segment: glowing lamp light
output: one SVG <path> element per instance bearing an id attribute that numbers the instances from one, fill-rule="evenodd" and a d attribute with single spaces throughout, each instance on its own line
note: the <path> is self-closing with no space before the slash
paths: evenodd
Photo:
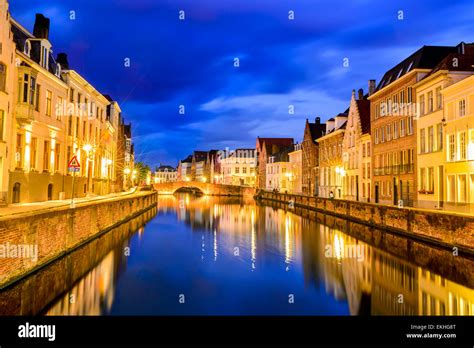
<path id="1" fill-rule="evenodd" d="M 128 175 L 128 173 L 129 175 L 131 171 L 130 168 L 125 168 L 124 171 L 124 173 Z"/>
<path id="2" fill-rule="evenodd" d="M 92 150 L 92 145 L 88 144 L 86 144 L 83 146 L 83 150 L 87 152 L 88 152 Z"/>

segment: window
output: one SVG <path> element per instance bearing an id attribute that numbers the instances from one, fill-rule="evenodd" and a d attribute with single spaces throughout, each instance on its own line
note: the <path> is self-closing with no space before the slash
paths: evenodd
<path id="1" fill-rule="evenodd" d="M 0 62 L 0 91 L 6 91 L 6 73 L 7 75 L 6 69 L 6 65 Z"/>
<path id="2" fill-rule="evenodd" d="M 420 168 L 420 190 L 426 190 L 426 172 L 425 168 Z"/>
<path id="3" fill-rule="evenodd" d="M 406 136 L 405 135 L 405 119 L 401 119 L 403 120 L 400 120 L 400 137 Z"/>
<path id="4" fill-rule="evenodd" d="M 24 74 L 23 81 L 23 91 L 22 95 L 23 95 L 22 101 L 23 103 L 27 103 L 28 99 L 29 80 L 29 76 L 28 74 Z"/>
<path id="5" fill-rule="evenodd" d="M 459 115 L 460 117 L 465 116 L 466 110 L 466 108 L 465 99 L 463 99 L 459 101 Z"/>
<path id="6" fill-rule="evenodd" d="M 412 102 L 412 98 L 413 96 L 412 91 L 412 87 L 408 87 L 407 92 L 407 102 L 410 103 Z"/>
<path id="7" fill-rule="evenodd" d="M 247 172 L 247 168 L 245 167 L 241 168 L 243 169 L 243 174 L 246 174 Z"/>
<path id="8" fill-rule="evenodd" d="M 56 143 L 55 148 L 55 171 L 59 171 L 60 169 L 60 144 Z"/>
<path id="9" fill-rule="evenodd" d="M 4 128 L 5 116 L 4 110 L 0 110 L 0 141 L 3 141 L 4 139 Z"/>
<path id="10" fill-rule="evenodd" d="M 36 158 L 37 160 L 37 138 L 33 137 L 32 139 L 31 137 L 30 152 L 30 168 L 33 169 L 37 169 Z"/>
<path id="11" fill-rule="evenodd" d="M 30 81 L 29 98 L 29 103 L 32 105 L 34 105 L 36 94 L 36 78 L 32 77 L 31 77 Z"/>
<path id="12" fill-rule="evenodd" d="M 21 169 L 23 166 L 23 147 L 22 149 L 23 141 L 23 135 L 21 134 L 17 134 L 16 145 L 16 155 L 15 153 L 16 168 L 17 168 Z"/>
<path id="13" fill-rule="evenodd" d="M 443 146 L 443 128 L 441 123 L 440 123 L 436 125 L 437 129 L 437 150 L 442 150 Z"/>
<path id="14" fill-rule="evenodd" d="M 394 122 L 393 127 L 393 139 L 397 139 L 398 137 L 398 122 Z"/>
<path id="15" fill-rule="evenodd" d="M 238 174 L 239 172 L 239 167 L 235 167 L 235 173 Z"/>
<path id="16" fill-rule="evenodd" d="M 386 128 L 382 127 L 380 129 L 381 134 L 381 138 L 380 139 L 383 144 L 385 141 L 385 129 Z"/>
<path id="17" fill-rule="evenodd" d="M 428 112 L 433 112 L 434 108 L 433 92 L 431 91 L 429 92 L 428 93 L 428 98 L 427 96 L 428 102 Z"/>
<path id="18" fill-rule="evenodd" d="M 429 127 L 428 128 L 428 147 L 427 151 L 429 152 L 433 152 L 434 150 L 434 128 L 435 127 L 431 126 Z"/>
<path id="19" fill-rule="evenodd" d="M 50 165 L 50 142 L 48 141 L 44 141 L 44 145 L 43 162 L 43 171 L 49 171 Z"/>
<path id="20" fill-rule="evenodd" d="M 370 155 L 370 143 L 367 143 L 367 157 L 371 156 Z"/>
<path id="21" fill-rule="evenodd" d="M 432 194 L 434 191 L 434 169 L 435 168 L 432 167 L 428 168 L 428 188 L 427 188 Z"/>
<path id="22" fill-rule="evenodd" d="M 420 129 L 420 153 L 425 153 L 426 151 L 425 141 L 426 141 L 425 129 L 423 128 L 424 129 Z"/>
<path id="23" fill-rule="evenodd" d="M 443 104 L 442 102 L 441 87 L 437 87 L 436 90 L 436 97 L 437 109 L 441 109 Z"/>
<path id="24" fill-rule="evenodd" d="M 51 116 L 52 112 L 52 92 L 48 90 L 46 92 L 46 112 L 45 110 L 46 116 Z"/>
<path id="25" fill-rule="evenodd" d="M 68 119 L 68 135 L 71 136 L 72 136 L 72 116 L 69 116 Z"/>
<path id="26" fill-rule="evenodd" d="M 456 159 L 456 147 L 455 136 L 454 134 L 450 134 L 448 140 L 449 138 L 449 145 L 448 160 L 451 161 L 455 161 Z"/>
<path id="27" fill-rule="evenodd" d="M 420 116 L 423 116 L 425 113 L 425 96 L 423 95 L 419 97 L 420 109 Z"/>
<path id="28" fill-rule="evenodd" d="M 69 93 L 69 100 L 72 104 L 74 101 L 74 89 L 72 88 L 70 88 Z"/>
<path id="29" fill-rule="evenodd" d="M 376 129 L 375 132 L 375 144 L 378 144 L 379 142 L 379 129 Z"/>
<path id="30" fill-rule="evenodd" d="M 36 86 L 35 107 L 35 110 L 37 111 L 41 110 L 39 109 L 40 107 L 40 86 L 38 83 Z"/>
<path id="31" fill-rule="evenodd" d="M 465 131 L 459 133 L 459 148 L 460 160 L 466 160 L 467 156 L 467 146 L 466 137 L 466 133 Z"/>
<path id="32" fill-rule="evenodd" d="M 387 124 L 389 125 L 386 125 L 386 135 L 387 141 L 390 141 L 391 139 L 391 124 Z"/>
<path id="33" fill-rule="evenodd" d="M 458 178 L 458 202 L 463 203 L 467 202 L 466 201 L 467 193 L 467 186 L 466 175 L 459 175 Z"/>
<path id="34" fill-rule="evenodd" d="M 63 103 L 64 102 L 62 97 L 58 97 L 57 100 L 56 114 L 56 118 L 57 120 L 61 120 L 61 116 L 64 114 Z"/>

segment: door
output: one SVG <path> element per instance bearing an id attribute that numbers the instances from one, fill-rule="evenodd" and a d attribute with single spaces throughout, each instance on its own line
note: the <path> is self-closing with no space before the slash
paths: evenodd
<path id="1" fill-rule="evenodd" d="M 438 169 L 438 188 L 439 186 L 438 193 L 438 205 L 441 209 L 443 207 L 444 201 L 444 168 L 443 166 L 439 166 Z"/>
<path id="2" fill-rule="evenodd" d="M 13 187 L 13 192 L 12 203 L 19 203 L 20 201 L 20 187 L 21 187 L 20 183 L 15 183 Z"/>
<path id="3" fill-rule="evenodd" d="M 53 199 L 52 195 L 53 197 L 53 184 L 49 184 L 48 187 L 48 200 L 52 200 Z"/>
<path id="4" fill-rule="evenodd" d="M 398 205 L 398 192 L 397 181 L 395 177 L 393 179 L 393 203 L 394 205 Z"/>
<path id="5" fill-rule="evenodd" d="M 379 203 L 379 186 L 377 183 L 375 186 L 375 203 Z"/>

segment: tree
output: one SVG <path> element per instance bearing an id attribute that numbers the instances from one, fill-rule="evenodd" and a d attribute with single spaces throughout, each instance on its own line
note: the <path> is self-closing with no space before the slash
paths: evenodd
<path id="1" fill-rule="evenodd" d="M 135 164 L 136 176 L 136 180 L 140 183 L 146 181 L 147 175 L 149 171 L 150 173 L 150 167 L 144 163 L 142 162 L 136 162 Z"/>

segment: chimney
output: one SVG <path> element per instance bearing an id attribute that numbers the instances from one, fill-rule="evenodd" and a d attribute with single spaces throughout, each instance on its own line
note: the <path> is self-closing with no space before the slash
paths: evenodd
<path id="1" fill-rule="evenodd" d="M 34 27 L 33 34 L 36 38 L 49 39 L 49 34 L 50 22 L 49 18 L 47 18 L 42 14 L 36 14 L 35 22 Z"/>
<path id="2" fill-rule="evenodd" d="M 362 100 L 363 98 L 363 90 L 362 88 L 358 90 L 358 100 Z"/>
<path id="3" fill-rule="evenodd" d="M 320 117 L 316 117 L 315 120 L 315 124 L 318 125 L 320 124 Z"/>
<path id="4" fill-rule="evenodd" d="M 376 86 L 376 80 L 372 79 L 371 80 L 370 79 L 368 83 L 369 91 L 369 96 L 373 94 L 375 92 Z"/>
<path id="5" fill-rule="evenodd" d="M 65 53 L 58 53 L 56 60 L 56 62 L 60 64 L 62 69 L 65 70 L 69 70 L 69 66 L 67 54 Z"/>

